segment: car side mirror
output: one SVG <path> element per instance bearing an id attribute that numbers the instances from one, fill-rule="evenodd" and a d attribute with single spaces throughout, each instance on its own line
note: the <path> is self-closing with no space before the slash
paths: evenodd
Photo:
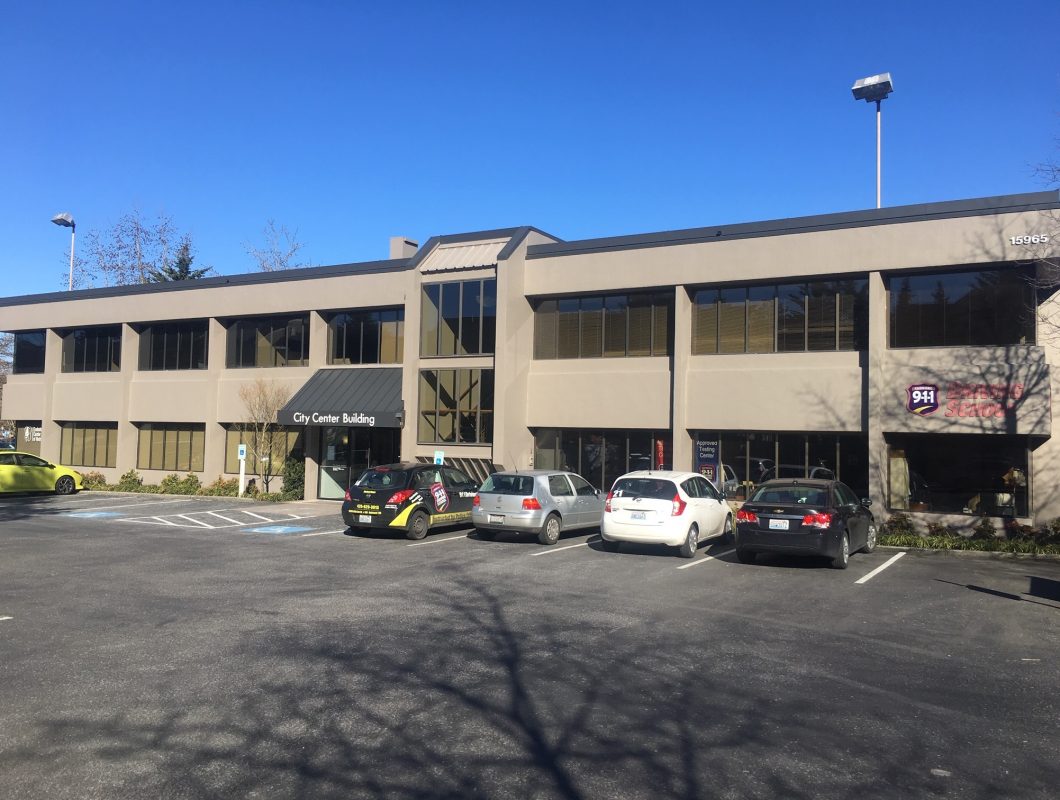
<path id="1" fill-rule="evenodd" d="M 863 507 L 868 508 L 872 506 L 872 500 L 869 498 L 862 498 L 860 502 Z"/>

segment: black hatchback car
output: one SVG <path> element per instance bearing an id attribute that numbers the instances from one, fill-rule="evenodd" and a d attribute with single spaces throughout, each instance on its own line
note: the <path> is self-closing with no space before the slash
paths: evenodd
<path id="1" fill-rule="evenodd" d="M 422 539 L 432 526 L 470 523 L 473 499 L 478 487 L 477 483 L 459 470 L 448 466 L 415 462 L 405 462 L 369 468 L 348 488 L 342 507 L 342 518 L 350 529 L 366 528 L 402 530 L 409 539 Z"/>
<path id="2" fill-rule="evenodd" d="M 770 552 L 824 556 L 831 559 L 831 565 L 837 569 L 846 569 L 851 552 L 871 552 L 876 548 L 877 530 L 868 499 L 859 500 L 853 490 L 837 480 L 803 479 L 779 479 L 765 482 L 757 486 L 751 496 L 737 512 L 736 540 L 737 556 L 742 563 L 752 563 L 758 553 Z"/>

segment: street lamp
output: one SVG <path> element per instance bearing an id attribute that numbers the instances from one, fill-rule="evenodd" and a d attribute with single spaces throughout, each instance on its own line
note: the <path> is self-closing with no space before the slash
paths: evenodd
<path id="1" fill-rule="evenodd" d="M 66 212 L 62 212 L 53 217 L 51 221 L 55 224 L 64 227 L 69 227 L 71 231 L 70 266 L 69 271 L 69 283 L 68 287 L 72 292 L 73 286 L 74 258 L 74 252 L 76 225 L 74 220 L 70 213 Z"/>
<path id="2" fill-rule="evenodd" d="M 863 100 L 876 103 L 876 129 L 877 133 L 876 144 L 876 168 L 877 172 L 876 191 L 876 207 L 881 208 L 881 101 L 887 97 L 894 89 L 889 72 L 857 80 L 852 88 L 852 92 L 855 100 Z"/>

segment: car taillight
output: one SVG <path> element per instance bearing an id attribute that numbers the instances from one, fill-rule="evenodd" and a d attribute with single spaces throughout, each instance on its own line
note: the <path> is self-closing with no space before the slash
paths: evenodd
<path id="1" fill-rule="evenodd" d="M 672 516 L 678 516 L 682 514 L 687 504 L 681 499 L 679 494 L 675 493 L 672 503 Z"/>
<path id="2" fill-rule="evenodd" d="M 349 488 L 348 488 L 345 493 L 345 500 L 347 501 L 351 501 L 351 496 Z"/>
<path id="3" fill-rule="evenodd" d="M 404 489 L 406 490 L 401 490 L 395 493 L 387 500 L 387 504 L 399 504 L 405 502 L 415 491 L 411 489 Z"/>
<path id="4" fill-rule="evenodd" d="M 745 510 L 741 508 L 737 512 L 737 522 L 753 523 L 758 524 L 758 517 L 754 512 Z"/>
<path id="5" fill-rule="evenodd" d="M 605 513 L 611 513 L 612 511 L 611 503 L 613 495 L 613 492 L 609 491 L 605 499 L 604 510 Z"/>
<path id="6" fill-rule="evenodd" d="M 473 498 L 472 501 L 472 505 L 478 507 L 481 503 L 480 497 L 477 493 Z"/>
<path id="7" fill-rule="evenodd" d="M 540 510 L 541 506 L 538 500 L 534 497 L 530 497 L 522 499 L 522 510 Z"/>
<path id="8" fill-rule="evenodd" d="M 829 513 L 812 513 L 804 516 L 801 524 L 805 527 L 828 528 L 832 522 L 832 515 Z"/>

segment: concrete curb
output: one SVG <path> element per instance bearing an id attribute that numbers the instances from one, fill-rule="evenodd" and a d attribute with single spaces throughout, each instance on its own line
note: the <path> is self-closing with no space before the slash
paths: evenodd
<path id="1" fill-rule="evenodd" d="M 1052 554 L 1020 553 L 987 551 L 922 548 L 899 546 L 878 545 L 877 549 L 896 552 L 904 551 L 913 553 L 957 555 L 963 557 L 980 557 L 998 559 L 1060 561 L 1060 554 Z"/>

